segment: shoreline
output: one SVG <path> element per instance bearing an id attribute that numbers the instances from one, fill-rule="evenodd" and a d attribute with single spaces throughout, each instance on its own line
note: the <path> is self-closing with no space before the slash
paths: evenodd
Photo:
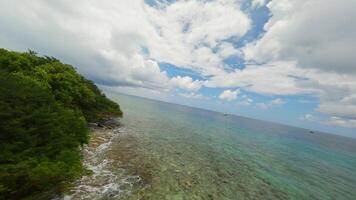
<path id="1" fill-rule="evenodd" d="M 90 199 L 92 194 L 100 195 L 108 192 L 112 193 L 108 197 L 115 197 L 116 193 L 120 192 L 119 186 L 113 182 L 118 178 L 111 170 L 109 166 L 112 162 L 106 155 L 112 145 L 112 141 L 117 137 L 122 126 L 118 119 L 111 117 L 102 119 L 95 123 L 88 123 L 89 132 L 90 138 L 89 142 L 82 147 L 81 150 L 83 157 L 83 165 L 89 172 L 89 174 L 85 174 L 73 183 L 73 186 L 67 191 L 63 193 L 61 199 L 69 200 L 70 199 Z"/>
<path id="2" fill-rule="evenodd" d="M 69 188 L 69 190 L 60 195 L 62 196 L 56 199 L 72 200 L 81 199 L 85 199 L 120 198 L 129 198 L 137 185 L 144 185 L 143 180 L 137 173 L 133 173 L 131 169 L 136 167 L 129 165 L 130 161 L 125 160 L 126 156 L 131 154 L 125 150 L 117 152 L 117 146 L 121 146 L 123 140 L 127 144 L 125 128 L 117 118 L 108 118 L 96 123 L 87 124 L 90 129 L 90 140 L 88 144 L 83 146 L 81 150 L 83 155 L 83 166 L 87 169 L 91 171 L 89 175 L 84 175 L 73 183 L 73 187 Z"/>
<path id="3" fill-rule="evenodd" d="M 91 179 L 91 183 L 96 180 L 97 177 L 101 175 L 106 176 L 110 176 L 110 171 L 104 168 L 111 163 L 106 159 L 104 154 L 111 148 L 112 142 L 119 134 L 120 130 L 123 126 L 117 117 L 107 117 L 109 118 L 104 118 L 94 123 L 87 123 L 90 138 L 87 144 L 85 144 L 81 147 L 79 146 L 81 153 L 83 157 L 82 163 L 87 172 L 85 173 L 75 181 L 67 183 L 68 187 L 62 188 L 56 188 L 52 190 L 39 193 L 32 195 L 36 199 L 68 200 L 75 199 L 83 199 L 81 198 L 90 199 L 84 195 L 89 194 L 94 190 L 88 191 L 84 189 L 90 189 L 90 186 L 86 187 L 85 182 Z M 102 158 L 101 162 L 99 162 L 99 158 Z M 81 189 L 83 193 L 79 193 Z M 106 189 L 104 187 L 100 189 Z"/>

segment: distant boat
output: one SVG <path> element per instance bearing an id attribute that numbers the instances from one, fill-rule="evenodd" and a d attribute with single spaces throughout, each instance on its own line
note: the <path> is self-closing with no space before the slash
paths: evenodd
<path id="1" fill-rule="evenodd" d="M 316 132 L 312 131 L 309 131 L 309 133 L 314 134 Z"/>
<path id="2" fill-rule="evenodd" d="M 224 116 L 228 116 L 228 114 L 226 113 L 223 114 Z"/>

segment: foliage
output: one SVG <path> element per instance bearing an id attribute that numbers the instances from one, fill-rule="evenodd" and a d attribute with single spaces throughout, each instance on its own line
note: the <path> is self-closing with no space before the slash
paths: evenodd
<path id="1" fill-rule="evenodd" d="M 85 171 L 82 166 L 79 146 L 88 142 L 88 131 L 86 123 L 98 120 L 103 117 L 122 115 L 119 105 L 107 99 L 95 85 L 94 83 L 77 74 L 73 67 L 63 64 L 55 58 L 37 56 L 35 52 L 23 53 L 12 52 L 0 48 L 0 198 L 19 198 L 36 193 L 63 187 L 67 183 L 79 177 Z"/>

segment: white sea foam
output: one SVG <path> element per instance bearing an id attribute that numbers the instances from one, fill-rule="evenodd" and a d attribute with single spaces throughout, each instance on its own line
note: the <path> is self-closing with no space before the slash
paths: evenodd
<path id="1" fill-rule="evenodd" d="M 130 176 L 125 174 L 125 170 L 116 168 L 112 166 L 113 160 L 111 160 L 107 157 L 107 153 L 110 149 L 114 140 L 121 134 L 125 134 L 125 128 L 117 128 L 119 129 L 100 131 L 102 132 L 92 134 L 102 134 L 97 138 L 104 142 L 95 148 L 93 147 L 85 146 L 82 150 L 84 157 L 84 166 L 88 169 L 92 171 L 92 174 L 88 176 L 84 176 L 76 182 L 75 186 L 68 195 L 65 195 L 62 199 L 66 200 L 85 199 L 100 199 L 104 198 L 117 199 L 131 194 L 131 190 L 135 183 L 141 181 L 141 178 L 137 176 Z"/>

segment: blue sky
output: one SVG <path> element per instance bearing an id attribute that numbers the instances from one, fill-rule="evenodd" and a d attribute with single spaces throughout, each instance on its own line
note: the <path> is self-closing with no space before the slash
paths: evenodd
<path id="1" fill-rule="evenodd" d="M 349 136 L 356 137 L 356 65 L 353 53 L 356 42 L 355 2 L 344 0 L 339 1 L 325 0 L 193 0 L 189 1 L 157 0 L 146 0 L 91 2 L 80 0 L 68 3 L 66 0 L 53 2 L 38 0 L 27 2 L 5 0 L 0 3 L 0 47 L 21 51 L 32 49 L 44 55 L 54 56 L 76 67 L 80 73 L 93 80 L 107 91 L 114 91 L 234 114 Z"/>

